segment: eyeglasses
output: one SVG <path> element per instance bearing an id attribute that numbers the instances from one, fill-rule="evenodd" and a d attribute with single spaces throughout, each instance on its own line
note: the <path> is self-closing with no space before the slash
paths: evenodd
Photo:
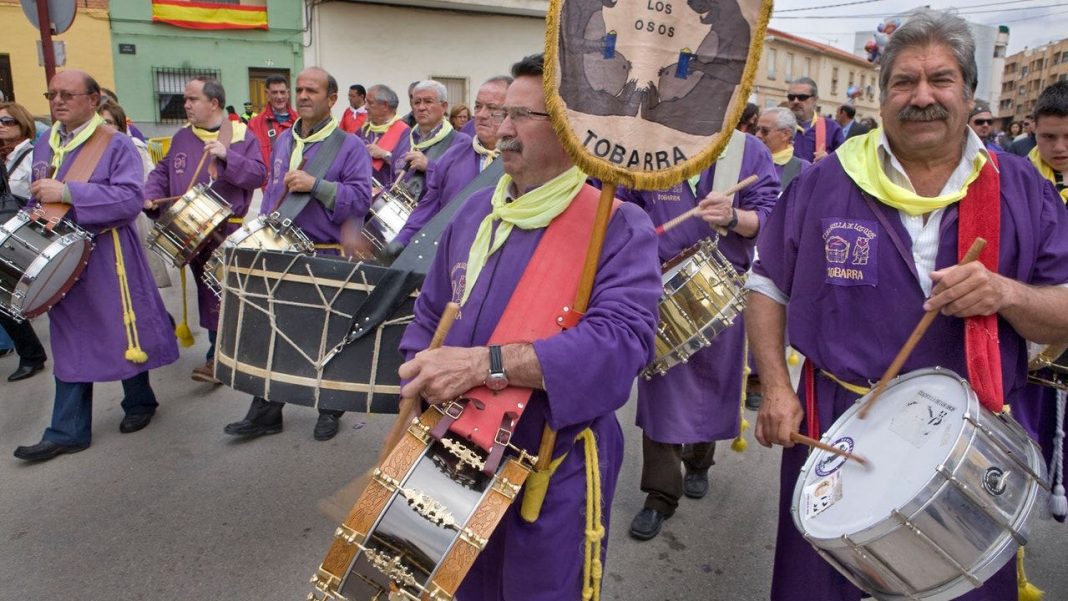
<path id="1" fill-rule="evenodd" d="M 413 99 L 410 104 L 414 107 L 425 105 L 430 106 L 443 103 L 442 101 L 431 99 Z"/>
<path id="2" fill-rule="evenodd" d="M 491 112 L 491 116 L 496 120 L 503 121 L 506 117 L 515 122 L 522 121 L 535 116 L 540 117 L 549 118 L 550 114 L 543 112 L 534 111 L 526 107 L 516 106 L 503 106 L 498 110 Z"/>
<path id="3" fill-rule="evenodd" d="M 49 91 L 42 94 L 49 101 L 53 101 L 57 97 L 64 101 L 69 101 L 76 96 L 87 96 L 91 94 L 90 92 L 78 93 L 74 93 L 66 91 L 55 92 L 53 91 Z"/>
<path id="4" fill-rule="evenodd" d="M 110 118 L 104 118 L 104 123 L 109 126 L 114 127 L 116 124 L 114 120 Z"/>
<path id="5" fill-rule="evenodd" d="M 488 111 L 491 118 L 495 120 L 503 120 L 504 114 L 500 105 L 490 104 L 484 104 L 477 101 L 474 106 L 474 114 L 476 115 L 484 109 Z"/>
<path id="6" fill-rule="evenodd" d="M 992 125 L 994 120 L 992 119 L 973 119 L 973 124 L 980 126 Z"/>
<path id="7" fill-rule="evenodd" d="M 778 131 L 778 129 L 773 129 L 763 126 L 758 126 L 754 129 L 755 134 L 768 135 L 774 131 Z"/>
<path id="8" fill-rule="evenodd" d="M 789 102 L 799 101 L 803 102 L 813 97 L 813 95 L 807 94 L 787 94 L 787 98 Z"/>
<path id="9" fill-rule="evenodd" d="M 17 120 L 13 118 L 4 116 L 6 117 L 0 117 L 0 125 L 7 126 L 13 126 L 17 124 Z"/>

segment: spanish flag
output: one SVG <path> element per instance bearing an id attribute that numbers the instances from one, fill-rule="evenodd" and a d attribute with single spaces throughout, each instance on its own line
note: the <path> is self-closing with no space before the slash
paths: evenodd
<path id="1" fill-rule="evenodd" d="M 152 0 L 153 21 L 190 29 L 209 30 L 244 29 L 268 29 L 268 18 L 266 6 L 249 6 L 208 2 L 200 2 L 181 0 Z"/>

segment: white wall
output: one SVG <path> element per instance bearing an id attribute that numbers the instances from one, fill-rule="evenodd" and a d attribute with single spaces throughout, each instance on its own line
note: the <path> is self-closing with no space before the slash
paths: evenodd
<path id="1" fill-rule="evenodd" d="M 470 106 L 479 85 L 493 75 L 507 74 L 512 64 L 524 56 L 544 51 L 545 21 L 541 18 L 387 6 L 370 4 L 333 2 L 317 5 L 311 19 L 311 46 L 305 52 L 306 66 L 319 65 L 337 78 L 341 91 L 334 111 L 339 117 L 347 106 L 348 85 L 359 83 L 367 87 L 376 84 L 385 84 L 395 90 L 400 98 L 399 114 L 408 113 L 407 87 L 410 82 L 427 78 L 432 75 L 468 78 L 468 97 L 464 101 Z"/>

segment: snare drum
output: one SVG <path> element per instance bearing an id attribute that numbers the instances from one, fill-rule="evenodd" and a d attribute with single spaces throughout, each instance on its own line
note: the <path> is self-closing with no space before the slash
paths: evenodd
<path id="1" fill-rule="evenodd" d="M 734 320 L 744 309 L 746 301 L 744 279 L 718 250 L 716 242 L 706 238 L 663 265 L 663 282 L 664 294 L 659 303 L 660 320 L 656 340 L 656 359 L 642 372 L 646 378 L 664 374 L 670 368 L 687 361 L 690 356 L 709 344 L 711 339 L 732 324 Z"/>
<path id="2" fill-rule="evenodd" d="M 91 235 L 67 219 L 61 219 L 49 229 L 44 222 L 34 220 L 26 211 L 20 211 L 0 227 L 0 310 L 17 320 L 36 317 L 53 307 L 71 287 L 87 264 L 93 244 Z"/>
<path id="3" fill-rule="evenodd" d="M 1061 343 L 1044 345 L 1028 342 L 1029 358 L 1028 368 L 1029 372 L 1028 380 L 1032 383 L 1068 391 L 1068 343 Z"/>
<path id="4" fill-rule="evenodd" d="M 319 601 L 342 599 L 365 601 L 390 599 L 450 601 L 530 473 L 533 459 L 527 455 L 503 460 L 494 476 L 485 475 L 477 463 L 485 458 L 477 448 L 449 432 L 441 442 L 433 439 L 429 433 L 442 415 L 437 409 L 430 409 L 411 424 L 400 442 L 377 469 L 346 520 L 337 528 L 331 547 L 312 580 L 315 589 L 308 598 Z"/>
<path id="5" fill-rule="evenodd" d="M 368 221 L 364 231 L 367 237 L 378 250 L 382 251 L 402 230 L 418 203 L 410 195 L 402 185 L 395 185 L 392 189 L 384 190 L 378 182 L 374 180 L 373 187 L 381 191 L 375 198 L 369 211 Z"/>
<path id="6" fill-rule="evenodd" d="M 871 463 L 868 468 L 816 449 L 807 459 L 793 494 L 792 512 L 795 525 L 821 556 L 856 585 L 879 600 L 916 599 L 949 600 L 981 585 L 1004 565 L 1027 540 L 1030 522 L 1048 487 L 1040 449 L 1008 414 L 996 415 L 981 407 L 970 385 L 950 370 L 933 368 L 902 375 L 889 384 L 865 420 L 856 415 L 866 396 L 839 418 L 822 438 L 827 443 L 865 457 Z"/>
<path id="7" fill-rule="evenodd" d="M 179 269 L 188 264 L 203 248 L 210 240 L 210 236 L 232 216 L 232 209 L 228 202 L 205 185 L 197 184 L 174 202 L 155 223 L 152 231 L 147 238 L 147 243 L 158 254 Z"/>
<path id="8" fill-rule="evenodd" d="M 315 246 L 300 229 L 290 224 L 285 224 L 273 215 L 262 216 L 243 224 L 241 228 L 235 231 L 213 252 L 212 256 L 205 265 L 203 279 L 206 284 L 219 296 L 224 278 L 224 250 L 236 248 L 262 250 L 272 250 L 308 254 L 314 254 Z"/>

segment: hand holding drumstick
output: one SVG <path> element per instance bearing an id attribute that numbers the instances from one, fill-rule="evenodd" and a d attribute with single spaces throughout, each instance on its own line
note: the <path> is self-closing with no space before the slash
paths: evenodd
<path id="1" fill-rule="evenodd" d="M 695 216 L 710 212 L 715 220 L 716 212 L 724 212 L 728 216 L 733 208 L 731 196 L 757 181 L 758 176 L 754 174 L 747 177 L 729 188 L 721 194 L 713 193 L 701 201 L 699 205 L 657 227 L 656 231 L 658 235 L 662 235 L 669 230 L 679 225 L 688 219 Z M 720 235 L 724 235 L 728 232 L 723 226 L 714 226 Z M 722 201 L 725 197 L 727 201 L 726 206 Z M 725 221 L 730 221 L 728 217 Z"/>

